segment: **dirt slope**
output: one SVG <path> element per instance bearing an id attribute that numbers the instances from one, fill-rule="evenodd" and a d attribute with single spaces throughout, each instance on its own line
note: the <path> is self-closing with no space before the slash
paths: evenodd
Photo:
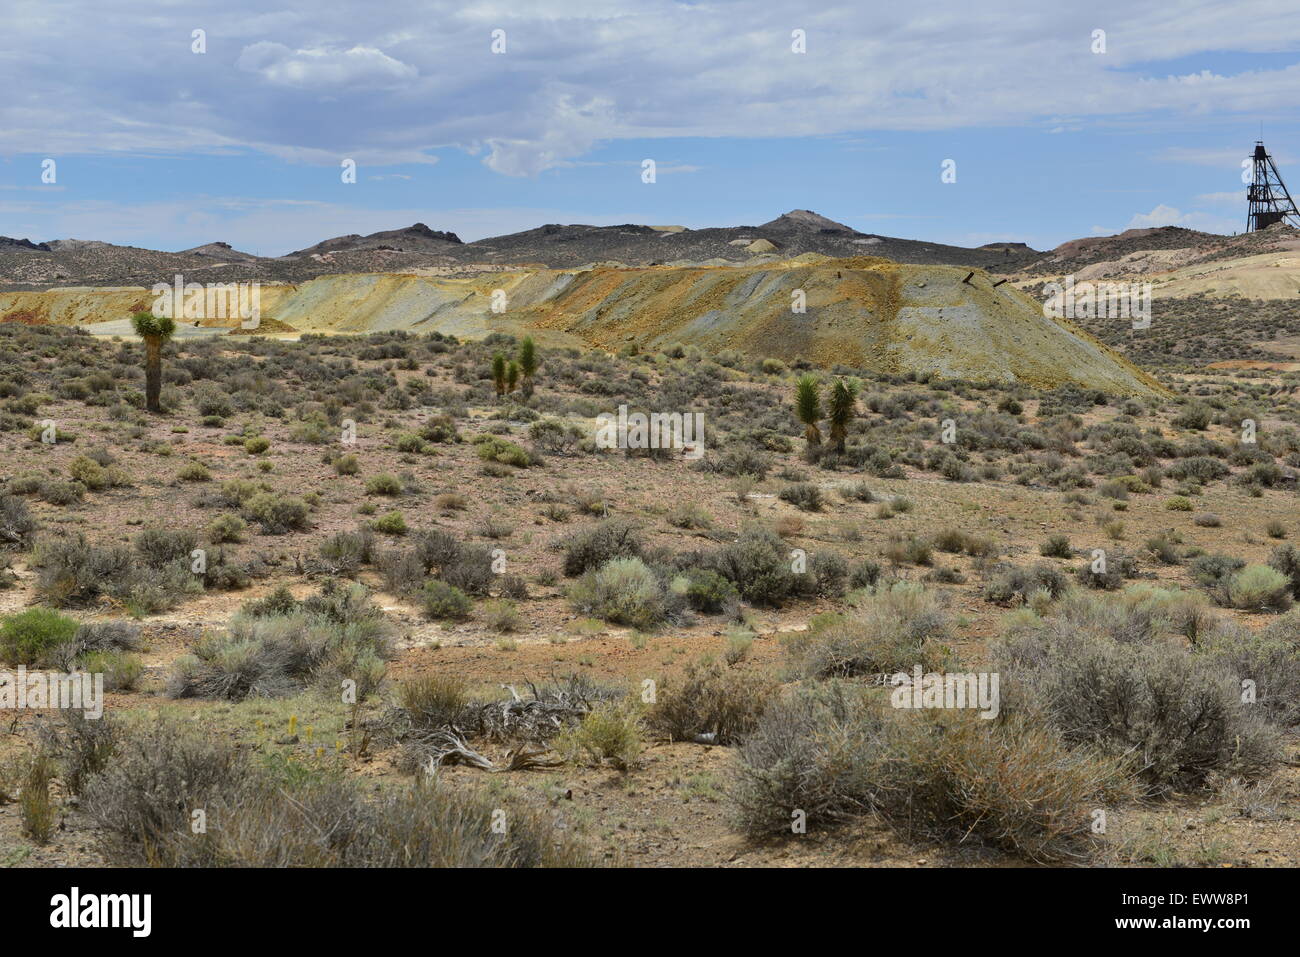
<path id="1" fill-rule="evenodd" d="M 805 257 L 742 267 L 602 267 L 580 270 L 534 269 L 458 278 L 378 274 L 333 276 L 263 289 L 262 316 L 302 332 L 435 331 L 476 339 L 495 331 L 534 332 L 545 342 L 617 349 L 630 344 L 657 350 L 677 343 L 790 361 L 801 357 L 824 367 L 839 364 L 891 373 L 929 373 L 940 377 L 1027 383 L 1044 389 L 1070 383 L 1124 395 L 1159 390 L 1155 381 L 1087 334 L 1045 316 L 1034 301 L 1007 283 L 996 287 L 988 274 L 952 267 L 903 265 L 870 256 L 836 260 Z M 0 294 L 0 319 L 76 325 L 120 320 L 147 302 L 146 290 L 84 288 Z M 802 294 L 805 311 L 793 308 Z"/>

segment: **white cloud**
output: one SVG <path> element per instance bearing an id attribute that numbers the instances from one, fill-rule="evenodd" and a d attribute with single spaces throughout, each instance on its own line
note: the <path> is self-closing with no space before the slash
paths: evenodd
<path id="1" fill-rule="evenodd" d="M 417 69 L 392 58 L 376 48 L 358 45 L 346 50 L 321 48 L 292 50 L 280 43 L 262 41 L 245 47 L 236 62 L 239 69 L 259 75 L 270 83 L 283 86 L 319 90 L 344 86 L 356 90 L 373 90 L 405 85 L 419 76 Z"/>
<path id="2" fill-rule="evenodd" d="M 678 0 L 548 0 L 526 8 L 496 0 L 318 0 L 302 8 L 263 13 L 260 0 L 209 0 L 151 8 L 148 17 L 133 17 L 100 0 L 22 1 L 5 15 L 5 52 L 0 54 L 0 85 L 22 93 L 0 100 L 0 154 L 217 151 L 240 147 L 331 166 L 344 154 L 373 164 L 428 161 L 435 149 L 454 147 L 475 153 L 500 174 L 524 177 L 574 162 L 602 142 L 637 137 L 791 137 L 871 130 L 932 130 L 1027 125 L 1066 132 L 1103 123 L 1180 124 L 1210 116 L 1289 114 L 1300 95 L 1300 66 L 1226 76 L 1203 72 L 1167 77 L 1147 65 L 1207 51 L 1272 52 L 1300 47 L 1300 23 L 1291 0 L 1188 0 L 1175 6 L 1099 0 L 1075 10 L 1017 0 L 974 10 L 965 0 L 933 0 L 922 13 L 903 5 L 883 8 L 836 0 L 813 9 L 792 3 L 682 2 Z M 1089 53 L 1091 29 L 1107 23 L 1108 54 Z M 789 50 L 792 24 L 808 31 L 807 54 Z M 190 31 L 208 30 L 207 54 L 190 53 Z M 491 30 L 507 30 L 507 53 L 491 53 Z M 1233 167 L 1243 157 L 1224 151 Z"/>
<path id="3" fill-rule="evenodd" d="M 1176 208 L 1161 204 L 1153 208 L 1151 212 L 1146 214 L 1135 214 L 1128 224 L 1128 228 L 1145 228 L 1158 227 L 1182 224 L 1183 214 Z"/>
<path id="4" fill-rule="evenodd" d="M 548 168 L 560 166 L 590 150 L 605 130 L 614 126 L 614 104 L 606 98 L 594 97 L 580 103 L 569 93 L 546 93 L 534 98 L 528 120 L 519 124 L 522 135 L 515 137 L 488 137 L 485 142 L 488 148 L 484 163 L 494 171 L 513 176 L 532 176 Z"/>
<path id="5" fill-rule="evenodd" d="M 1184 213 L 1177 208 L 1160 203 L 1148 213 L 1136 213 L 1130 221 L 1127 228 L 1148 228 L 1168 226 L 1178 226 L 1210 233 L 1227 234 L 1241 228 L 1241 224 L 1238 220 L 1194 210 Z"/>

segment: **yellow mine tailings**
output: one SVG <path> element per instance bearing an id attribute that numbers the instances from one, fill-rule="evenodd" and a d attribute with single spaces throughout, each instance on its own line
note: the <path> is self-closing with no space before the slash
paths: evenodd
<path id="1" fill-rule="evenodd" d="M 262 286 L 262 314 L 301 332 L 354 333 L 381 330 L 437 331 L 471 339 L 496 331 L 531 332 L 542 342 L 616 349 L 631 342 L 647 350 L 679 343 L 711 352 L 732 348 L 746 355 L 790 360 L 801 357 L 823 366 L 839 364 L 893 373 L 913 371 L 949 378 L 1024 382 L 1042 389 L 1072 383 L 1120 394 L 1162 391 L 1155 380 L 1071 324 L 1045 317 L 1037 303 L 1007 283 L 993 289 L 990 276 L 979 271 L 966 283 L 967 268 L 901 265 L 880 258 L 802 258 L 737 267 L 599 267 L 569 270 L 529 269 L 457 279 L 393 274 L 330 275 L 297 285 Z M 151 301 L 147 290 L 78 288 L 0 294 L 0 320 L 84 324 L 124 318 Z M 805 312 L 796 311 L 801 292 Z"/>

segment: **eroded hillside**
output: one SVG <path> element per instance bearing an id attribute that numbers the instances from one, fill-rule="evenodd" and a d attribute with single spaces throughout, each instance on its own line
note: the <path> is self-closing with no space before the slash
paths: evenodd
<path id="1" fill-rule="evenodd" d="M 662 349 L 677 343 L 791 361 L 801 358 L 823 366 L 842 364 L 893 374 L 915 372 L 950 378 L 1023 383 L 1043 389 L 1072 383 L 1124 395 L 1160 390 L 1155 381 L 1101 343 L 1066 323 L 1044 317 L 1040 306 L 1024 293 L 983 273 L 954 267 L 903 265 L 875 257 L 832 259 L 810 255 L 791 260 L 738 267 L 601 267 L 573 270 L 527 269 L 459 278 L 382 274 L 325 276 L 304 283 L 261 287 L 262 319 L 299 332 L 345 333 L 406 330 L 479 338 L 497 331 L 531 331 L 553 345 Z M 118 287 L 0 293 L 0 320 L 87 326 L 99 332 L 124 332 L 123 319 L 150 302 L 148 290 Z"/>

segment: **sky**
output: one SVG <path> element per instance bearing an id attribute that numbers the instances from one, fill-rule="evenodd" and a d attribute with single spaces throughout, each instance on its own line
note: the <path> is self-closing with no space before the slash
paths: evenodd
<path id="1" fill-rule="evenodd" d="M 418 221 L 470 240 L 549 224 L 758 225 L 794 208 L 810 209 L 864 232 L 964 245 L 1020 240 L 1038 248 L 1135 227 L 1173 225 L 1224 233 L 1242 230 L 1246 216 L 1241 164 L 1261 134 L 1293 191 L 1300 190 L 1300 21 L 1295 0 L 1111 2 L 929 0 L 925 3 L 617 0 L 455 0 L 318 0 L 283 9 L 265 1 L 5 0 L 0 62 L 0 235 L 41 241 L 77 237 L 174 251 L 218 240 L 259 255 L 278 255 L 338 235 L 398 228 Z M 655 162 L 654 182 L 643 181 L 644 161 Z"/>

